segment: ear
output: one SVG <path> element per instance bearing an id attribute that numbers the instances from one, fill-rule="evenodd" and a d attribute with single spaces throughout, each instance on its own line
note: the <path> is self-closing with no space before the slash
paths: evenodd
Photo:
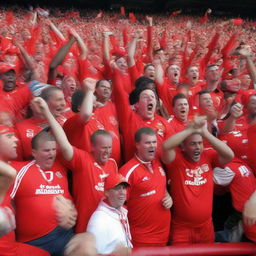
<path id="1" fill-rule="evenodd" d="M 32 149 L 32 155 L 34 159 L 35 157 L 36 150 L 34 149 Z"/>
<path id="2" fill-rule="evenodd" d="M 133 105 L 135 112 L 139 111 L 138 110 L 139 104 L 138 102 Z"/>

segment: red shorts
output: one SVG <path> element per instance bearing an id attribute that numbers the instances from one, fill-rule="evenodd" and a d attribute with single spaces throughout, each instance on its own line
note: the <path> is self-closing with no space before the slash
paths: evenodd
<path id="1" fill-rule="evenodd" d="M 174 245 L 185 244 L 206 243 L 213 243 L 215 238 L 213 225 L 212 220 L 211 218 L 210 220 L 204 223 L 199 226 L 189 227 L 189 224 L 186 225 L 173 221 L 171 227 L 171 244 Z"/>
<path id="2" fill-rule="evenodd" d="M 48 252 L 36 247 L 29 245 L 21 243 L 16 242 L 4 241 L 0 241 L 0 255 L 3 256 L 50 256 L 50 254 Z"/>

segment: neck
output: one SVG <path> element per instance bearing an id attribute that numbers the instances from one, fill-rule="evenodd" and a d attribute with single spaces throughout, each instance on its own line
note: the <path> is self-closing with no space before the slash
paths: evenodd
<path id="1" fill-rule="evenodd" d="M 206 86 L 207 90 L 214 91 L 218 86 L 219 81 L 207 81 L 207 85 Z"/>
<path id="2" fill-rule="evenodd" d="M 150 159 L 149 161 L 141 158 L 138 154 L 137 152 L 135 155 L 135 156 L 142 164 L 146 164 L 151 163 Z"/>

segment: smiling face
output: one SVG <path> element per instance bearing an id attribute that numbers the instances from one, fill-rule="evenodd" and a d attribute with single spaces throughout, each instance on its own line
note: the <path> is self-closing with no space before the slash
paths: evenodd
<path id="1" fill-rule="evenodd" d="M 126 71 L 127 67 L 127 62 L 125 58 L 123 57 L 121 57 L 119 58 L 115 61 L 117 66 L 119 70 L 124 71 L 122 72 Z"/>
<path id="2" fill-rule="evenodd" d="M 248 113 L 251 117 L 255 117 L 256 115 L 256 95 L 254 95 L 250 97 L 248 105 L 247 104 Z"/>
<path id="3" fill-rule="evenodd" d="M 201 154 L 203 150 L 203 140 L 201 135 L 199 134 L 193 134 L 185 139 L 181 146 L 182 148 L 182 150 L 188 160 L 195 162 L 197 162 L 200 160 Z"/>
<path id="4" fill-rule="evenodd" d="M 156 135 L 154 135 L 142 134 L 139 142 L 136 142 L 136 146 L 137 152 L 138 157 L 143 161 L 147 162 L 152 161 L 155 157 L 155 156 L 157 149 L 157 139 Z"/>
<path id="5" fill-rule="evenodd" d="M 65 101 L 63 92 L 60 90 L 54 90 L 46 101 L 48 105 L 50 110 L 55 117 L 57 117 L 61 115 L 64 110 L 66 103 Z"/>
<path id="6" fill-rule="evenodd" d="M 140 93 L 139 100 L 135 105 L 135 108 L 138 114 L 144 119 L 148 120 L 152 120 L 154 117 L 156 109 L 157 101 L 156 96 L 153 90 L 149 89 L 145 89 Z"/>
<path id="7" fill-rule="evenodd" d="M 56 156 L 56 142 L 54 141 L 46 141 L 42 138 L 43 139 L 39 139 L 38 143 L 36 148 L 32 149 L 32 154 L 37 163 L 40 167 L 40 168 L 44 170 L 49 169 L 53 166 Z"/>
<path id="8" fill-rule="evenodd" d="M 127 190 L 127 185 L 125 185 L 121 183 L 113 188 L 109 189 L 105 191 L 105 194 L 110 204 L 113 208 L 120 209 L 123 205 L 126 200 Z"/>

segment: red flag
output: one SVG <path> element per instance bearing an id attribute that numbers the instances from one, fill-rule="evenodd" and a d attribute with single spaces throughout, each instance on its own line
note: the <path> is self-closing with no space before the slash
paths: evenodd
<path id="1" fill-rule="evenodd" d="M 136 22 L 136 18 L 134 14 L 133 13 L 129 13 L 129 15 L 130 23 L 133 24 Z"/>
<path id="2" fill-rule="evenodd" d="M 125 16 L 125 8 L 122 6 L 120 9 L 120 14 L 121 16 Z"/>

